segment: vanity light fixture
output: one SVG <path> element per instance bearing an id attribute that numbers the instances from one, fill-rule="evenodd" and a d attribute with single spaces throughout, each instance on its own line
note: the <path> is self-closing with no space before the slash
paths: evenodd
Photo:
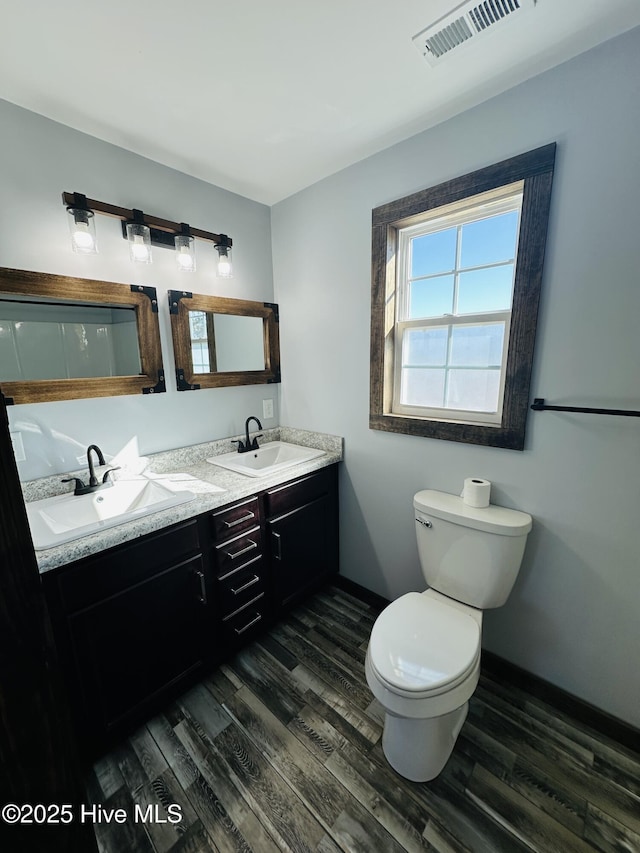
<path id="1" fill-rule="evenodd" d="M 130 259 L 135 262 L 139 263 L 148 264 L 152 263 L 151 238 L 151 229 L 145 224 L 143 211 L 134 209 L 132 221 L 126 222 L 124 225 L 129 246 Z"/>
<path id="2" fill-rule="evenodd" d="M 185 223 L 181 223 L 181 233 L 176 235 L 174 239 L 175 244 L 176 262 L 179 269 L 183 271 L 195 271 L 196 267 L 195 246 L 194 238 L 191 233 L 190 227 Z"/>
<path id="3" fill-rule="evenodd" d="M 231 252 L 231 240 L 225 235 L 219 235 L 219 241 L 215 243 L 215 247 L 218 252 L 219 257 L 217 267 L 217 275 L 221 278 L 232 278 L 233 274 Z"/>
<path id="4" fill-rule="evenodd" d="M 73 203 L 66 208 L 70 216 L 68 222 L 71 236 L 72 248 L 75 253 L 84 254 L 94 254 L 98 252 L 97 246 L 94 215 L 93 211 L 88 208 L 85 195 L 73 193 Z"/>
<path id="5" fill-rule="evenodd" d="M 224 278 L 232 277 L 231 255 L 232 239 L 224 234 L 218 234 L 190 227 L 187 223 L 179 223 L 148 215 L 137 209 L 129 209 L 88 198 L 82 194 L 63 192 L 62 200 L 69 213 L 69 224 L 72 240 L 72 247 L 75 252 L 87 254 L 97 252 L 95 229 L 95 214 L 98 213 L 121 219 L 123 237 L 128 240 L 131 259 L 136 262 L 148 264 L 152 262 L 152 245 L 174 249 L 177 267 L 184 272 L 196 270 L 195 238 L 212 242 L 218 253 L 217 276 Z"/>

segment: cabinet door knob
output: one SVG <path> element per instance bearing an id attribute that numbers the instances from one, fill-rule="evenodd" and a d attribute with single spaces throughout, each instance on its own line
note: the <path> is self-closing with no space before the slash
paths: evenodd
<path id="1" fill-rule="evenodd" d="M 229 559 L 234 560 L 243 555 L 257 548 L 258 548 L 258 544 L 252 540 L 248 540 L 249 544 L 245 547 L 238 550 L 234 552 L 228 551 L 224 552 Z"/>
<path id="2" fill-rule="evenodd" d="M 259 576 L 254 574 L 252 578 L 240 587 L 236 588 L 231 587 L 230 589 L 231 593 L 235 595 L 239 594 L 252 586 L 259 581 Z"/>
<path id="3" fill-rule="evenodd" d="M 276 532 L 272 531 L 271 536 L 274 541 L 275 549 L 275 558 L 282 561 L 282 545 L 281 534 Z"/>
<path id="4" fill-rule="evenodd" d="M 248 622 L 242 629 L 234 628 L 235 633 L 238 635 L 242 634 L 262 619 L 262 616 L 259 612 L 252 621 Z"/>
<path id="5" fill-rule="evenodd" d="M 206 589 L 205 576 L 202 571 L 196 571 L 195 573 L 198 578 L 200 582 L 200 592 L 199 601 L 203 604 L 207 604 L 207 594 Z"/>
<path id="6" fill-rule="evenodd" d="M 255 514 L 249 510 L 248 513 L 239 517 L 233 521 L 229 521 L 223 520 L 223 524 L 224 524 L 226 528 L 232 528 L 237 525 L 249 520 L 255 518 Z"/>

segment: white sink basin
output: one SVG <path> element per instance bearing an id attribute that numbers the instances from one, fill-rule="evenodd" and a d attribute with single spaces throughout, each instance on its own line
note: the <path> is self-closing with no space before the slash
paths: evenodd
<path id="1" fill-rule="evenodd" d="M 206 462 L 252 477 L 262 477 L 282 470 L 324 455 L 325 451 L 279 441 L 275 441 L 264 445 L 257 450 L 253 450 L 243 453 L 233 452 L 209 458 Z"/>
<path id="2" fill-rule="evenodd" d="M 195 496 L 189 491 L 173 491 L 156 480 L 139 479 L 135 480 L 118 480 L 114 485 L 86 495 L 66 494 L 27 503 L 27 513 L 35 550 L 41 550 L 69 542 L 95 532 L 121 524 L 190 501 Z"/>

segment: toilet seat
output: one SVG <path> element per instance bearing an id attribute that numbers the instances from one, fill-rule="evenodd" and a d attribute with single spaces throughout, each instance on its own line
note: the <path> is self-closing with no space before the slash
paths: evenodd
<path id="1" fill-rule="evenodd" d="M 387 607 L 376 620 L 371 633 L 368 658 L 374 673 L 384 687 L 398 695 L 416 699 L 425 698 L 450 691 L 476 673 L 480 654 L 480 626 L 472 616 L 452 606 L 423 594 L 413 592 L 402 596 Z"/>

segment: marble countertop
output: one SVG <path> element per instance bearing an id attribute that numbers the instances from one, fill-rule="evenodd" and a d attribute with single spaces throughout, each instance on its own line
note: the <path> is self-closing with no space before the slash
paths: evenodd
<path id="1" fill-rule="evenodd" d="M 278 440 L 324 450 L 324 455 L 289 468 L 276 474 L 255 478 L 221 468 L 205 461 L 209 457 L 229 452 L 231 438 L 160 453 L 149 457 L 144 475 L 151 475 L 173 489 L 186 489 L 195 495 L 189 502 L 130 521 L 49 549 L 36 551 L 37 562 L 41 573 L 72 562 L 239 500 L 341 461 L 343 457 L 342 437 L 283 427 L 265 431 L 261 446 L 270 441 Z M 60 476 L 22 484 L 26 501 L 49 497 L 59 492 Z"/>

